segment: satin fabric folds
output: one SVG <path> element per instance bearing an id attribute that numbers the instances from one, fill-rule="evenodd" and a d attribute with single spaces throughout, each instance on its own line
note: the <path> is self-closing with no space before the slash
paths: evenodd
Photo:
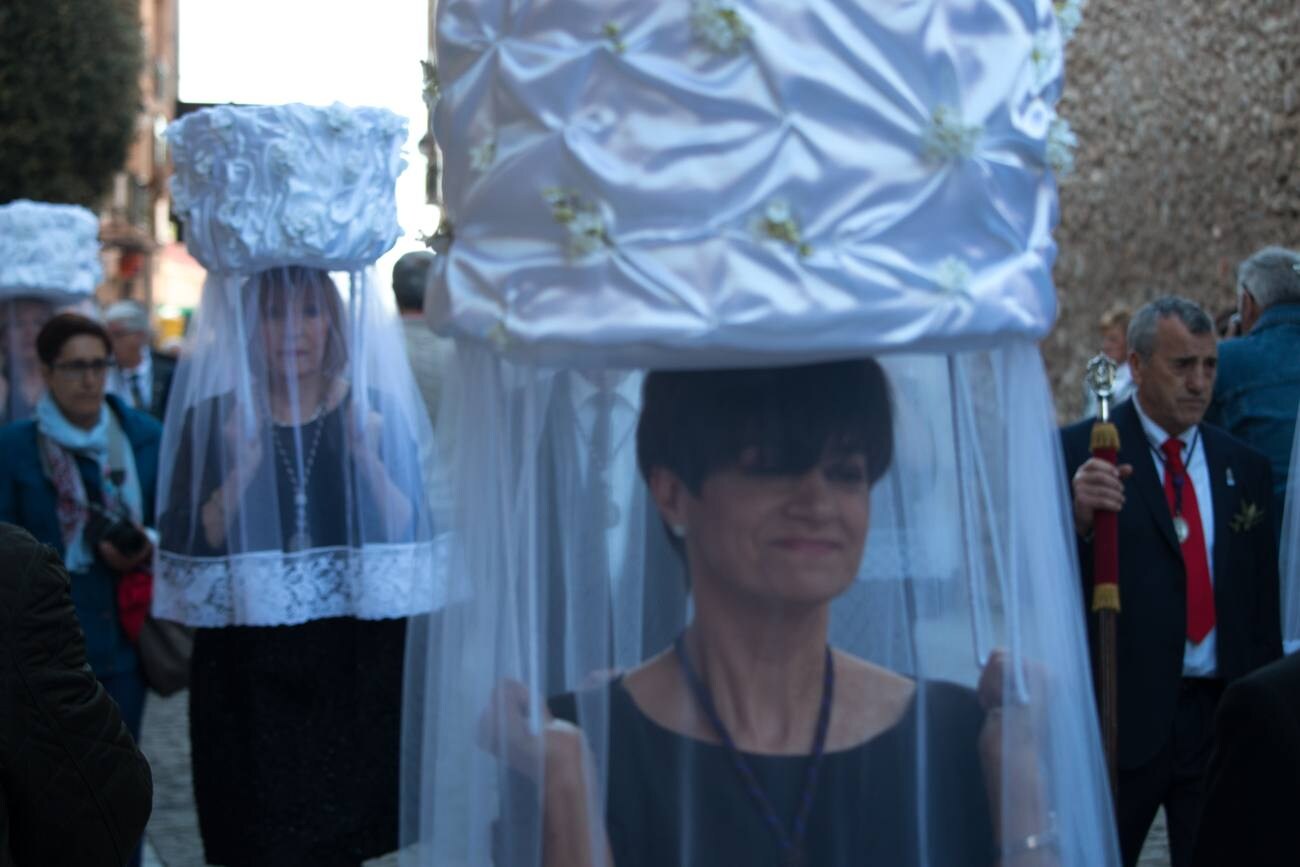
<path id="1" fill-rule="evenodd" d="M 1051 267 L 1057 192 L 1046 163 L 1047 138 L 1060 85 L 1062 45 L 1047 2 L 893 3 L 887 8 L 821 1 L 740 6 L 750 37 L 730 53 L 715 50 L 692 29 L 691 4 L 581 3 L 443 2 L 437 25 L 441 92 L 434 129 L 445 160 L 444 199 L 455 237 L 431 295 L 430 318 L 438 329 L 493 342 L 511 356 L 551 362 L 580 355 L 617 365 L 678 363 L 679 349 L 706 346 L 713 363 L 741 364 L 768 358 L 828 357 L 849 350 L 988 344 L 1000 335 L 1040 337 L 1056 315 Z M 543 195 L 551 187 L 573 192 L 599 214 L 608 242 L 575 256 Z M 759 224 L 773 201 L 786 204 L 808 250 L 767 237 Z M 952 128 L 974 130 L 966 153 L 933 146 L 937 114 Z"/>

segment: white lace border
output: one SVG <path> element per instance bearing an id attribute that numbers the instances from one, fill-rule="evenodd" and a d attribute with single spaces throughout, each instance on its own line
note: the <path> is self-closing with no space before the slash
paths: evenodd
<path id="1" fill-rule="evenodd" d="M 192 557 L 159 550 L 154 563 L 153 616 L 197 627 L 296 625 L 314 620 L 345 616 L 371 620 L 411 617 L 444 607 L 447 595 L 447 539 L 443 537 L 426 542 L 319 548 L 299 552 L 263 551 L 217 557 Z"/>

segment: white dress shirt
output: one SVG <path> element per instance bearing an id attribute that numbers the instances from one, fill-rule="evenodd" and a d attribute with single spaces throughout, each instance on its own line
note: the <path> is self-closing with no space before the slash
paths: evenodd
<path id="1" fill-rule="evenodd" d="M 129 406 L 144 412 L 150 412 L 152 403 L 152 369 L 150 352 L 147 348 L 142 351 L 140 364 L 132 368 L 117 367 L 112 369 L 108 390 L 119 397 Z M 136 404 L 131 391 L 131 379 L 138 376 L 138 388 L 143 405 Z"/>
<path id="2" fill-rule="evenodd" d="M 607 517 L 606 540 L 609 573 L 615 592 L 622 575 L 631 531 L 644 523 L 644 498 L 639 498 L 639 472 L 636 460 L 635 433 L 638 422 L 642 374 L 599 371 L 572 373 L 571 395 L 579 437 L 578 462 L 584 483 L 596 485 L 604 499 Z M 609 415 L 607 443 L 595 443 L 597 419 L 606 406 Z"/>
<path id="3" fill-rule="evenodd" d="M 1202 437 L 1197 424 L 1177 436 L 1183 445 L 1181 451 L 1185 468 L 1195 493 L 1205 541 L 1207 560 L 1212 588 L 1214 581 L 1214 560 L 1215 526 L 1211 480 Z M 1214 677 L 1217 671 L 1216 639 L 1217 625 L 1197 644 L 1185 639 L 1183 674 L 1188 677 Z M 1142 410 L 1140 400 L 1135 395 L 1134 404 L 1149 444 L 1149 459 L 1155 463 L 1157 475 L 1163 487 L 1167 472 L 1161 446 L 1170 436 Z"/>

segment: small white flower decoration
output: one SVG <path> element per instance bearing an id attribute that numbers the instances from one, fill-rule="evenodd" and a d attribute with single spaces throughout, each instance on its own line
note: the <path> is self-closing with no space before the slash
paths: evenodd
<path id="1" fill-rule="evenodd" d="M 1051 71 L 1059 53 L 1058 45 L 1049 30 L 1042 30 L 1035 36 L 1031 52 L 1031 60 L 1034 69 L 1036 90 L 1046 86 L 1050 78 Z"/>
<path id="2" fill-rule="evenodd" d="M 942 294 L 949 296 L 959 296 L 970 297 L 971 293 L 972 271 L 966 262 L 954 256 L 950 256 L 941 261 L 937 267 L 934 279 Z"/>
<path id="3" fill-rule="evenodd" d="M 474 172 L 485 172 L 492 166 L 496 159 L 497 143 L 495 137 L 490 137 L 469 148 L 470 166 Z"/>
<path id="4" fill-rule="evenodd" d="M 1053 6 L 1063 41 L 1068 42 L 1082 22 L 1082 11 L 1085 0 L 1054 0 Z"/>
<path id="5" fill-rule="evenodd" d="M 1046 159 L 1049 166 L 1060 176 L 1067 176 L 1072 173 L 1075 166 L 1074 152 L 1078 144 L 1078 139 L 1072 130 L 1068 121 L 1058 116 L 1049 123 L 1046 150 Z"/>
<path id="6" fill-rule="evenodd" d="M 487 339 L 498 352 L 504 352 L 508 349 L 511 342 L 511 337 L 506 327 L 504 319 L 496 322 L 486 335 Z"/>
<path id="7" fill-rule="evenodd" d="M 774 198 L 767 203 L 763 212 L 756 222 L 755 231 L 763 237 L 791 245 L 801 257 L 809 255 L 812 251 L 811 246 L 803 240 L 801 229 L 794 217 L 789 204 L 784 199 Z"/>
<path id="8" fill-rule="evenodd" d="M 568 254 L 575 258 L 584 257 L 611 243 L 600 208 L 596 205 L 583 199 L 577 192 L 560 188 L 546 188 L 541 195 L 550 206 L 553 220 L 566 228 L 568 235 Z"/>
<path id="9" fill-rule="evenodd" d="M 969 158 L 974 154 L 983 131 L 982 126 L 977 124 L 966 124 L 957 110 L 945 105 L 940 105 L 934 109 L 929 126 L 923 136 L 923 149 L 925 157 L 932 162 L 948 162 Z"/>
<path id="10" fill-rule="evenodd" d="M 614 22 L 606 22 L 602 28 L 602 32 L 605 38 L 610 44 L 611 50 L 616 54 L 623 54 L 626 50 L 626 46 L 622 38 L 622 29 L 620 25 Z"/>
<path id="11" fill-rule="evenodd" d="M 715 0 L 695 0 L 691 16 L 691 24 L 696 37 L 708 44 L 713 50 L 722 53 L 734 53 L 740 50 L 752 34 L 751 29 L 734 6 Z"/>

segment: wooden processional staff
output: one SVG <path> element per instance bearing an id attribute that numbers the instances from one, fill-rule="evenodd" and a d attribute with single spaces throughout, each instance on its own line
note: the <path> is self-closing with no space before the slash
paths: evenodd
<path id="1" fill-rule="evenodd" d="M 1113 795 L 1117 784 L 1117 681 L 1118 667 L 1116 645 L 1117 621 L 1120 610 L 1118 575 L 1118 512 L 1099 509 L 1095 514 L 1093 528 L 1093 594 L 1091 607 L 1097 618 L 1097 658 L 1096 685 L 1103 743 Z M 1090 360 L 1087 369 L 1087 384 L 1099 400 L 1097 418 L 1091 431 L 1090 452 L 1095 457 L 1116 465 L 1120 444 L 1118 429 L 1110 420 L 1110 401 L 1113 395 L 1116 364 L 1103 354 Z"/>

